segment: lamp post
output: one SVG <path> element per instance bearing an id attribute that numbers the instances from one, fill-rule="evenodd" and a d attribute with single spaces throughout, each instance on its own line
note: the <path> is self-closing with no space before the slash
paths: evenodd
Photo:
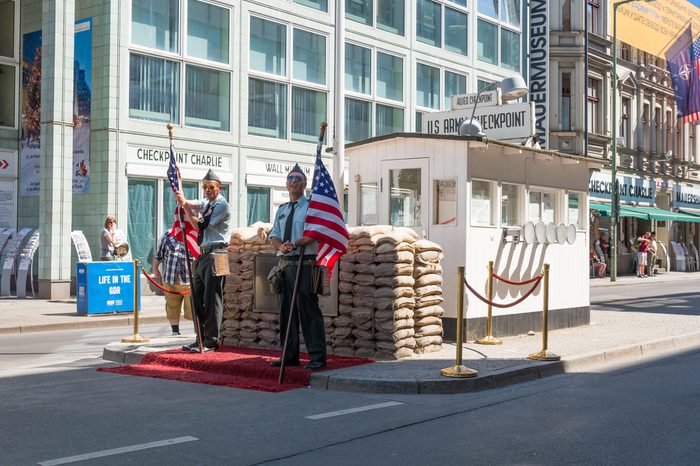
<path id="1" fill-rule="evenodd" d="M 615 283 L 617 275 L 617 231 L 619 207 L 619 196 L 617 180 L 617 125 L 618 123 L 617 116 L 617 24 L 616 20 L 618 7 L 638 0 L 622 0 L 613 4 L 613 16 L 612 71 L 612 144 L 611 167 L 611 184 L 612 188 L 611 199 L 610 256 L 610 281 Z M 644 0 L 647 2 L 652 2 L 656 0 Z"/>

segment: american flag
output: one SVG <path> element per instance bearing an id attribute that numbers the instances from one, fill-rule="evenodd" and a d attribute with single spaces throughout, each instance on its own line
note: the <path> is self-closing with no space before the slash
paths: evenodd
<path id="1" fill-rule="evenodd" d="M 700 119 L 700 37 L 693 42 L 691 50 L 692 68 L 693 70 L 691 74 L 690 81 L 689 92 L 686 111 L 683 118 L 684 123 L 694 122 Z"/>
<path id="2" fill-rule="evenodd" d="M 194 259 L 198 258 L 200 254 L 200 249 L 197 241 L 198 231 L 190 222 L 186 221 L 184 222 L 187 240 L 187 246 L 190 253 Z M 176 163 L 173 146 L 171 140 L 169 162 L 167 172 L 167 176 L 174 194 L 179 190 L 179 175 Z M 174 236 L 179 241 L 183 242 L 182 228 L 180 220 L 180 212 L 181 208 L 178 203 L 175 209 L 173 226 L 170 232 L 170 236 Z"/>
<path id="3" fill-rule="evenodd" d="M 305 223 L 305 230 L 303 235 L 316 239 L 319 244 L 317 256 L 317 264 L 327 267 L 331 276 L 336 261 L 347 252 L 349 236 L 341 211 L 336 191 L 331 178 L 321 159 L 321 144 L 317 148 L 315 169 L 311 195 Z"/>

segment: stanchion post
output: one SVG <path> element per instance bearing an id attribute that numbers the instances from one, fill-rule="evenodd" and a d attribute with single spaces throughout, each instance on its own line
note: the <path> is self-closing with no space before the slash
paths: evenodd
<path id="1" fill-rule="evenodd" d="M 465 367 L 462 363 L 462 354 L 463 336 L 464 328 L 463 324 L 464 302 L 464 266 L 458 266 L 458 290 L 457 309 L 456 334 L 456 360 L 455 365 L 441 370 L 441 376 L 460 378 L 469 378 L 477 376 L 477 371 L 473 369 Z"/>
<path id="2" fill-rule="evenodd" d="M 135 259 L 134 262 L 133 285 L 134 289 L 134 332 L 132 336 L 127 338 L 123 338 L 120 342 L 127 343 L 142 343 L 149 342 L 150 339 L 143 337 L 139 335 L 138 323 L 139 305 L 139 284 L 140 282 L 138 272 L 139 267 L 139 263 L 138 259 Z"/>
<path id="3" fill-rule="evenodd" d="M 493 285 L 493 274 L 494 262 L 489 260 L 488 267 L 487 296 L 488 302 L 487 325 L 487 336 L 474 342 L 478 344 L 491 345 L 497 345 L 502 344 L 502 341 L 494 337 L 492 331 L 492 317 Z"/>
<path id="4" fill-rule="evenodd" d="M 542 349 L 540 352 L 534 353 L 528 356 L 529 359 L 544 361 L 557 361 L 561 359 L 560 356 L 548 351 L 548 314 L 549 280 L 549 274 L 550 264 L 544 264 L 543 277 L 543 309 L 542 332 Z"/>

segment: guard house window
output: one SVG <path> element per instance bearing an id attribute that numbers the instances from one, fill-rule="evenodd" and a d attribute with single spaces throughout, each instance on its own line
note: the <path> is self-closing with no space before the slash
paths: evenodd
<path id="1" fill-rule="evenodd" d="M 561 77 L 561 127 L 562 131 L 571 131 L 571 72 L 562 72 Z"/>
<path id="2" fill-rule="evenodd" d="M 521 224 L 519 212 L 520 202 L 520 187 L 516 185 L 504 183 L 501 188 L 501 226 L 520 226 Z"/>
<path id="3" fill-rule="evenodd" d="M 328 11 L 328 0 L 294 0 L 294 4 L 295 3 L 326 12 Z"/>
<path id="4" fill-rule="evenodd" d="M 404 67 L 404 58 L 346 42 L 345 79 L 346 96 L 345 101 L 345 136 L 346 142 L 356 141 L 375 136 L 404 131 Z"/>
<path id="5" fill-rule="evenodd" d="M 583 195 L 578 193 L 569 193 L 567 197 L 567 223 L 575 225 L 578 230 L 580 228 L 581 222 L 580 223 L 582 208 L 581 210 Z"/>
<path id="6" fill-rule="evenodd" d="M 621 105 L 621 115 L 619 133 L 624 142 L 623 143 L 624 147 L 630 147 L 630 120 L 629 115 L 631 102 L 629 98 L 623 98 Z"/>
<path id="7" fill-rule="evenodd" d="M 552 193 L 535 191 L 530 191 L 529 195 L 528 210 L 528 221 L 535 222 L 541 221 L 546 223 L 553 222 L 555 218 L 554 205 L 554 194 Z"/>
<path id="8" fill-rule="evenodd" d="M 327 99 L 328 95 L 327 72 L 327 37 L 323 35 L 289 25 L 251 16 L 250 21 L 250 71 L 248 81 L 248 134 L 253 135 L 307 142 L 316 142 L 319 122 L 327 119 Z M 291 66 L 288 66 L 287 44 L 291 44 Z"/>
<path id="9" fill-rule="evenodd" d="M 408 169 L 389 169 L 390 205 L 390 224 L 394 226 L 417 227 L 422 226 L 421 219 L 422 201 L 421 182 L 421 169 L 417 168 L 412 168 Z"/>
<path id="10" fill-rule="evenodd" d="M 599 0 L 587 0 L 587 10 L 588 32 L 594 34 L 599 35 L 601 34 L 600 27 L 600 13 Z"/>
<path id="11" fill-rule="evenodd" d="M 478 16 L 477 27 L 477 59 L 515 71 L 520 71 L 521 63 L 520 43 L 521 39 L 520 0 L 479 0 L 477 7 Z"/>
<path id="12" fill-rule="evenodd" d="M 197 0 L 170 0 L 161 2 L 153 0 L 134 0 L 132 4 L 131 29 L 131 45 L 137 49 L 130 53 L 129 67 L 129 118 L 167 122 L 180 123 L 184 114 L 184 125 L 223 131 L 230 131 L 231 72 L 230 37 L 230 9 Z M 180 47 L 182 31 L 184 31 L 183 51 Z M 181 90 L 181 77 L 184 72 L 184 86 Z"/>
<path id="13" fill-rule="evenodd" d="M 359 225 L 376 225 L 378 222 L 377 208 L 378 202 L 378 190 L 377 183 L 361 183 L 359 189 L 360 202 L 359 203 Z"/>
<path id="14" fill-rule="evenodd" d="M 270 216 L 271 194 L 270 188 L 249 186 L 247 188 L 247 225 L 251 225 L 257 222 L 270 222 Z"/>
<path id="15" fill-rule="evenodd" d="M 448 179 L 434 180 L 434 189 L 433 193 L 435 205 L 433 223 L 439 225 L 457 225 L 457 205 L 456 178 Z"/>
<path id="16" fill-rule="evenodd" d="M 19 13 L 15 1 L 6 1 L 0 1 L 0 127 L 16 128 L 16 114 L 18 90 L 17 85 L 17 79 L 19 67 L 19 57 L 17 56 L 18 32 L 15 28 L 16 17 Z"/>
<path id="17" fill-rule="evenodd" d="M 474 225 L 493 225 L 492 192 L 492 183 L 487 181 L 477 180 L 472 180 L 471 185 L 471 223 Z"/>
<path id="18" fill-rule="evenodd" d="M 596 79 L 590 78 L 588 80 L 588 94 L 587 98 L 588 110 L 588 129 L 590 133 L 600 133 L 600 114 L 599 116 L 600 108 L 599 104 L 600 80 Z"/>
<path id="19" fill-rule="evenodd" d="M 427 44 L 466 56 L 468 52 L 468 17 L 466 9 L 466 1 L 458 0 L 446 0 L 442 3 L 430 0 L 418 0 L 416 20 L 416 36 L 418 40 Z"/>

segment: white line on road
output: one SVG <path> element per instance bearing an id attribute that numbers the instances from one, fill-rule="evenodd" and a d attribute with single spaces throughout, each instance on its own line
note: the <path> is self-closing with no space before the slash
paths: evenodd
<path id="1" fill-rule="evenodd" d="M 137 451 L 188 442 L 197 440 L 199 439 L 191 436 L 184 436 L 170 439 L 123 447 L 99 451 L 73 456 L 50 460 L 38 463 L 39 465 L 46 466 L 50 466 L 70 463 L 92 459 Z"/>
<path id="2" fill-rule="evenodd" d="M 402 405 L 403 403 L 399 402 L 391 401 L 393 402 L 388 402 L 348 409 L 335 411 L 313 415 L 304 417 L 304 418 L 315 420 L 338 416 L 360 412 L 384 408 L 394 406 Z"/>

